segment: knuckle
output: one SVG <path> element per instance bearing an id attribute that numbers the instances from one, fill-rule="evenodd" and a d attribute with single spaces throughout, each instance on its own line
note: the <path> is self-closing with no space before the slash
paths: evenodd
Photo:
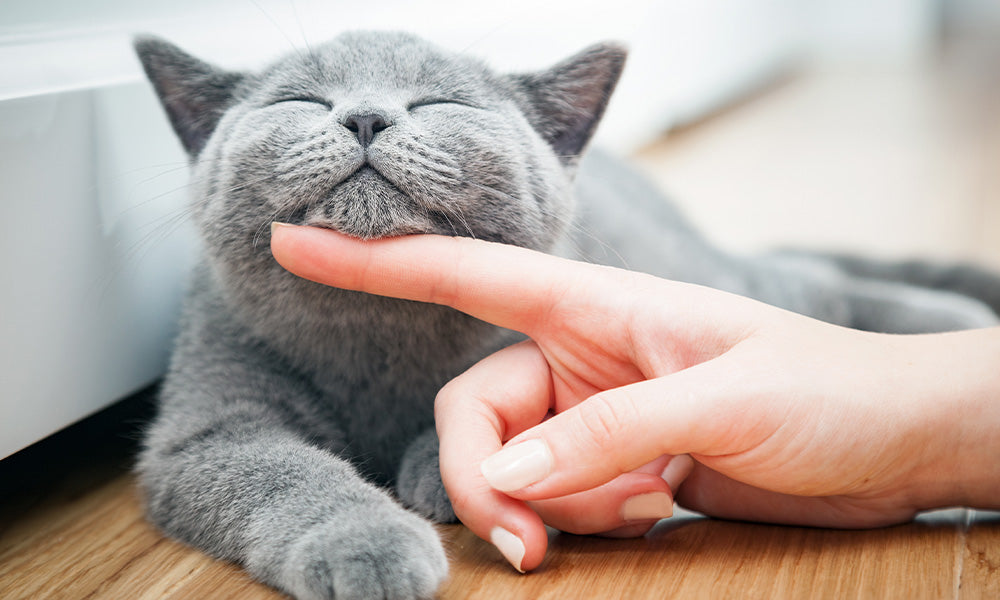
<path id="1" fill-rule="evenodd" d="M 453 380 L 441 388 L 436 395 L 434 405 L 436 413 L 436 417 L 440 417 L 441 413 L 446 413 L 452 408 L 457 396 L 457 386 Z"/>
<path id="2" fill-rule="evenodd" d="M 450 484 L 446 480 L 445 489 L 453 511 L 460 520 L 471 526 L 488 519 L 490 508 L 494 504 L 489 500 L 496 492 L 484 481 L 476 481 L 469 477 L 462 477 Z"/>
<path id="3" fill-rule="evenodd" d="M 469 293 L 468 288 L 463 288 L 462 283 L 467 277 L 467 271 L 464 260 L 466 256 L 464 238 L 445 238 L 445 243 L 454 247 L 445 255 L 454 257 L 455 263 L 453 268 L 433 272 L 428 281 L 428 302 L 453 307 L 461 303 L 462 299 Z"/>
<path id="4" fill-rule="evenodd" d="M 594 396 L 583 403 L 578 413 L 580 429 L 580 434 L 584 437 L 583 441 L 598 451 L 602 451 L 614 446 L 626 430 L 631 416 L 634 412 L 634 404 L 627 395 L 619 394 L 613 395 L 602 393 Z"/>
<path id="5" fill-rule="evenodd" d="M 465 375 L 459 375 L 441 388 L 435 397 L 434 406 L 435 419 L 439 424 L 452 418 L 459 414 L 466 413 L 481 403 L 471 401 L 478 397 L 474 389 L 470 389 L 469 383 Z"/>
<path id="6" fill-rule="evenodd" d="M 447 489 L 447 490 L 454 512 L 460 517 L 465 517 L 473 512 L 476 505 L 476 500 L 475 495 L 470 493 L 469 490 L 458 488 L 460 489 Z"/>

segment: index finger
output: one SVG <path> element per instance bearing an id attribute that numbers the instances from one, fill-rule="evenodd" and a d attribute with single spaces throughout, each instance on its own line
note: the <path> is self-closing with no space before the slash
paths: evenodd
<path id="1" fill-rule="evenodd" d="M 432 235 L 419 235 L 363 241 L 331 230 L 275 223 L 272 227 L 271 250 L 276 260 L 285 268 L 298 276 L 334 287 L 411 300 L 446 305 L 490 323 L 530 334 L 547 316 L 556 303 L 581 281 L 593 286 L 595 277 L 608 277 L 605 268 L 560 258 L 523 248 L 467 238 Z"/>

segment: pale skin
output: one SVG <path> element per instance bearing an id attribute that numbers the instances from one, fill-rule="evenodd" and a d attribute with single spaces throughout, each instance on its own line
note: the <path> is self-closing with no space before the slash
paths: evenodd
<path id="1" fill-rule="evenodd" d="M 326 230 L 281 225 L 274 228 L 271 247 L 276 260 L 294 274 L 336 287 L 450 306 L 488 322 L 526 333 L 530 339 L 488 357 L 444 387 L 435 401 L 442 477 L 458 517 L 476 534 L 495 543 L 516 568 L 529 571 L 542 563 L 548 539 L 543 524 L 579 534 L 642 535 L 671 511 L 672 502 L 715 517 L 829 527 L 864 528 L 907 522 L 922 510 L 953 505 L 1000 509 L 1000 328 L 912 337 L 867 333 L 826 324 L 730 294 L 635 273 L 571 261 L 528 250 L 464 238 L 423 235 L 364 242 Z"/>

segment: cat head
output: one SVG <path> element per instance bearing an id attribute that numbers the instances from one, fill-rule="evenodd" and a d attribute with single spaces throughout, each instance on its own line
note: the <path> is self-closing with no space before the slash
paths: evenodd
<path id="1" fill-rule="evenodd" d="M 443 50 L 411 34 L 352 31 L 318 47 L 291 53 L 258 73 L 230 72 L 205 63 L 164 40 L 143 36 L 135 41 L 137 53 L 193 166 L 193 210 L 212 257 L 235 262 L 255 253 L 267 253 L 268 227 L 273 220 L 326 227 L 364 238 L 426 232 L 474 237 L 548 250 L 563 232 L 571 213 L 572 170 L 598 124 L 624 65 L 626 51 L 614 44 L 595 45 L 543 72 L 499 75 L 475 59 Z"/>

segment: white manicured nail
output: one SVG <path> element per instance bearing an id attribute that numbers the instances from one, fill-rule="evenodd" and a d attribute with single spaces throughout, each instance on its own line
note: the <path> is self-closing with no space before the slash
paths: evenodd
<path id="1" fill-rule="evenodd" d="M 525 573 L 521 566 L 525 553 L 525 548 L 523 543 L 517 536 L 505 529 L 499 526 L 495 526 L 490 533 L 490 541 L 501 553 L 515 569 L 521 573 Z"/>
<path id="2" fill-rule="evenodd" d="M 546 444 L 541 440 L 535 439 L 504 448 L 481 463 L 481 472 L 489 484 L 498 491 L 509 492 L 519 490 L 543 479 L 550 473 L 553 467 L 553 457 Z"/>
<path id="3" fill-rule="evenodd" d="M 672 492 L 676 494 L 677 489 L 684 480 L 691 472 L 694 466 L 694 460 L 688 455 L 684 454 L 673 457 L 661 473 L 661 478 L 666 481 Z"/>
<path id="4" fill-rule="evenodd" d="M 621 514 L 624 521 L 635 521 L 667 518 L 673 515 L 673 501 L 669 494 L 661 492 L 651 492 L 630 497 L 623 503 Z"/>

